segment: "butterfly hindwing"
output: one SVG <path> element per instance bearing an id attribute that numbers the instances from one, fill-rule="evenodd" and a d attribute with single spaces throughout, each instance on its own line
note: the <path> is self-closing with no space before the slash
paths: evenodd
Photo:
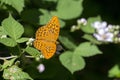
<path id="1" fill-rule="evenodd" d="M 34 43 L 34 47 L 42 52 L 43 56 L 47 59 L 51 58 L 55 53 L 56 51 L 56 44 L 52 42 L 47 42 L 43 40 L 39 41 L 40 40 L 35 40 Z"/>
<path id="2" fill-rule="evenodd" d="M 51 58 L 55 53 L 56 51 L 56 44 L 51 42 L 47 42 L 43 41 L 42 44 L 43 45 L 45 46 L 41 48 L 41 51 L 44 57 L 47 59 Z"/>

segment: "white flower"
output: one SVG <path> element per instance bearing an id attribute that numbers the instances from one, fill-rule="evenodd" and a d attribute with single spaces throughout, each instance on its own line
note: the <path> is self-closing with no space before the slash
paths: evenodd
<path id="1" fill-rule="evenodd" d="M 105 34 L 106 33 L 105 29 L 100 29 L 96 31 L 98 32 L 97 33 L 101 35 Z"/>
<path id="2" fill-rule="evenodd" d="M 32 45 L 32 42 L 36 39 L 30 38 L 26 43 L 26 45 Z"/>
<path id="3" fill-rule="evenodd" d="M 85 24 L 87 24 L 87 20 L 84 18 L 80 18 L 82 19 L 78 19 L 77 22 L 79 24 L 87 25 Z"/>
<path id="4" fill-rule="evenodd" d="M 101 22 L 97 21 L 93 23 L 92 25 L 95 29 L 99 30 L 97 29 L 103 29 L 107 27 L 107 22 L 103 21 L 105 22 Z"/>
<path id="5" fill-rule="evenodd" d="M 109 24 L 108 27 L 108 29 L 112 29 L 113 27 L 113 25 Z"/>
<path id="6" fill-rule="evenodd" d="M 39 64 L 39 66 L 37 68 L 40 73 L 42 73 L 45 69 L 45 68 L 44 64 Z"/>
<path id="7" fill-rule="evenodd" d="M 92 26 L 96 29 L 96 33 L 93 34 L 93 35 L 97 40 L 107 42 L 112 42 L 113 40 L 114 34 L 110 32 L 110 28 L 111 30 L 113 26 L 112 25 L 108 25 L 107 27 L 107 22 L 103 21 L 105 22 L 101 22 L 97 21 L 93 23 Z"/>
<path id="8" fill-rule="evenodd" d="M 113 33 L 108 32 L 104 34 L 99 34 L 95 33 L 93 34 L 95 38 L 96 37 L 97 40 L 107 42 L 112 42 L 113 41 L 113 37 L 114 37 Z"/>
<path id="9" fill-rule="evenodd" d="M 44 58 L 44 57 L 41 53 L 40 58 Z"/>
<path id="10" fill-rule="evenodd" d="M 33 38 L 30 38 L 29 41 L 32 42 L 36 39 Z"/>
<path id="11" fill-rule="evenodd" d="M 74 25 L 70 28 L 75 29 L 76 29 L 76 26 Z"/>
<path id="12" fill-rule="evenodd" d="M 77 27 L 74 25 L 71 27 L 71 32 L 74 32 L 75 31 Z"/>
<path id="13" fill-rule="evenodd" d="M 103 21 L 105 22 L 101 22 L 101 26 L 106 27 L 107 26 L 107 22 Z"/>

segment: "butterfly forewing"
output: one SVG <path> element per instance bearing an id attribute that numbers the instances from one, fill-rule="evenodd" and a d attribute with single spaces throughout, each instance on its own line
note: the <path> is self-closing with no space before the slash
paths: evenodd
<path id="1" fill-rule="evenodd" d="M 47 25 L 46 23 L 46 27 L 48 27 L 49 36 L 49 40 L 53 40 L 54 38 L 55 42 L 58 38 L 60 29 L 60 25 L 57 17 L 55 15 L 48 23 Z"/>
<path id="2" fill-rule="evenodd" d="M 48 36 L 48 31 L 45 26 L 43 26 L 39 28 L 36 32 L 36 38 L 37 40 L 44 39 Z"/>
<path id="3" fill-rule="evenodd" d="M 34 43 L 34 47 L 39 50 L 41 50 L 44 45 L 41 40 L 35 40 Z"/>

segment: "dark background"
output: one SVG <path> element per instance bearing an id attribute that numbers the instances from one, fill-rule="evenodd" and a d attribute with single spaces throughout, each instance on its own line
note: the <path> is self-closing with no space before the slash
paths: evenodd
<path id="1" fill-rule="evenodd" d="M 66 80 L 113 80 L 116 78 L 109 78 L 108 76 L 108 72 L 115 64 L 119 64 L 120 62 L 120 45 L 118 44 L 106 44 L 104 45 L 99 46 L 100 50 L 103 51 L 103 54 L 94 56 L 93 57 L 85 58 L 86 63 L 86 67 L 83 70 L 79 71 L 76 72 L 72 75 L 64 68 L 65 72 L 64 71 L 61 75 L 59 74 L 58 73 L 57 78 L 55 77 L 50 78 L 52 79 L 41 79 L 44 80 L 54 80 L 58 78 L 59 77 L 65 77 L 62 75 L 67 74 L 66 76 L 71 76 L 73 77 L 70 77 Z M 79 16 L 79 18 L 83 17 L 85 18 L 94 17 L 100 15 L 102 19 L 102 21 L 107 21 L 109 25 L 110 24 L 115 24 L 119 25 L 120 23 L 120 1 L 118 0 L 84 0 L 83 3 L 83 11 L 82 15 Z M 6 50 L 8 50 L 9 49 L 5 48 L 4 47 L 1 43 L 0 46 L 0 56 L 6 56 Z M 3 10 L 1 11 L 0 12 L 0 21 L 1 21 L 9 15 L 4 13 L 5 11 Z M 72 27 L 73 24 L 76 24 L 76 21 L 74 20 L 72 20 L 67 22 L 67 25 L 70 25 L 70 23 Z M 23 35 L 26 36 L 33 36 L 34 38 L 34 33 L 36 29 L 35 27 L 34 29 L 31 27 L 34 31 L 28 35 L 27 33 Z M 27 7 L 30 8 L 36 8 L 37 6 L 33 4 L 32 2 L 33 6 L 29 6 L 29 4 L 27 4 Z M 13 15 L 17 17 L 14 18 L 20 18 L 19 16 Z M 69 22 L 74 22 L 72 24 Z M 28 29 L 27 27 L 26 29 Z M 2 61 L 1 62 L 2 64 Z"/>

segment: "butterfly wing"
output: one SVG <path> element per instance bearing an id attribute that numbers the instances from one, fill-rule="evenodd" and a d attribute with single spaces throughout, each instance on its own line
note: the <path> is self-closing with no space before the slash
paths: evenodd
<path id="1" fill-rule="evenodd" d="M 36 32 L 36 40 L 40 40 L 45 39 L 48 37 L 48 28 L 45 27 L 47 26 L 43 26 L 39 28 Z"/>
<path id="2" fill-rule="evenodd" d="M 48 23 L 47 25 L 46 23 L 46 25 L 39 28 L 36 32 L 36 39 L 46 40 L 51 41 L 52 41 L 56 42 L 57 38 L 58 38 L 60 29 L 60 25 L 57 17 L 55 15 Z"/>
<path id="3" fill-rule="evenodd" d="M 56 51 L 56 44 L 52 42 L 47 42 L 43 40 L 39 41 L 40 40 L 35 40 L 34 42 L 34 46 L 39 50 L 42 52 L 43 56 L 47 59 L 51 58 L 55 53 Z"/>
<path id="4" fill-rule="evenodd" d="M 43 46 L 44 46 L 40 40 L 35 40 L 34 43 L 33 43 L 35 48 L 39 50 L 41 50 Z"/>
<path id="5" fill-rule="evenodd" d="M 42 43 L 44 46 L 41 50 L 42 53 L 45 58 L 48 59 L 50 58 L 55 54 L 56 50 L 56 44 L 51 42 L 47 42 L 43 41 Z"/>
<path id="6" fill-rule="evenodd" d="M 60 29 L 60 25 L 57 17 L 55 15 L 48 23 L 47 25 L 46 23 L 46 25 L 39 28 L 36 33 L 36 40 L 34 42 L 34 47 L 38 49 L 39 51 L 40 49 L 42 53 L 46 59 L 48 59 L 52 57 L 55 53 L 56 51 L 56 44 L 55 44 L 59 34 Z"/>
<path id="7" fill-rule="evenodd" d="M 45 39 L 47 34 L 48 34 L 48 32 L 45 27 L 46 26 L 43 26 L 39 28 L 36 32 L 36 39 L 35 39 L 33 44 L 36 49 L 41 50 L 41 46 L 42 47 L 45 45 L 42 45 L 42 40 L 44 40 Z"/>
<path id="8" fill-rule="evenodd" d="M 47 42 L 42 40 L 43 41 L 38 41 L 36 40 L 34 45 L 37 49 L 41 51 L 44 57 L 47 59 L 51 58 L 55 53 L 56 51 L 56 44 L 51 42 Z"/>
<path id="9" fill-rule="evenodd" d="M 49 24 L 46 24 L 47 29 L 48 27 L 48 34 L 49 32 L 48 39 L 52 41 L 56 41 L 58 39 L 60 28 L 60 24 L 57 16 L 56 16 L 52 17 L 52 19 L 47 23 Z"/>

